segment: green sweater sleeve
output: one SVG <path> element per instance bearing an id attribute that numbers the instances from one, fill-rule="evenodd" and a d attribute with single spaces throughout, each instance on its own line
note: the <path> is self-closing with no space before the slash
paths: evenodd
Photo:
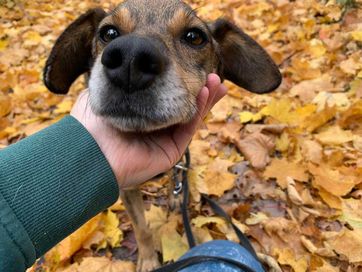
<path id="1" fill-rule="evenodd" d="M 34 263 L 36 259 L 78 228 L 88 220 L 112 204 L 117 200 L 119 189 L 114 175 L 106 159 L 95 141 L 85 128 L 73 117 L 68 116 L 57 123 L 40 132 L 6 148 L 0 151 L 0 271 L 14 272 L 23 271 Z"/>

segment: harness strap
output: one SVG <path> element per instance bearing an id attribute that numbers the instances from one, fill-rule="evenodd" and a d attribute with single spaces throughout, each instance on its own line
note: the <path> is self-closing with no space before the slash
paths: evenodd
<path id="1" fill-rule="evenodd" d="M 216 262 L 222 262 L 235 266 L 235 267 L 240 269 L 245 272 L 256 272 L 255 270 L 244 264 L 239 262 L 232 259 L 222 257 L 214 256 L 205 256 L 199 255 L 201 256 L 195 256 L 180 260 L 174 263 L 169 264 L 160 268 L 152 271 L 155 272 L 175 272 L 188 267 L 192 265 L 198 264 L 200 263 L 213 261 Z"/>

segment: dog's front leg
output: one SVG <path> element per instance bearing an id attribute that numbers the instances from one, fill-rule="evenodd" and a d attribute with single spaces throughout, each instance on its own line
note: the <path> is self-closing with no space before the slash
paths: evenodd
<path id="1" fill-rule="evenodd" d="M 159 267 L 160 265 L 157 254 L 155 250 L 153 242 L 152 233 L 147 224 L 145 219 L 144 210 L 144 205 L 141 191 L 138 189 L 133 189 L 131 190 L 126 190 L 122 191 L 120 195 L 124 205 L 131 220 L 135 234 L 136 241 L 138 246 L 138 253 L 137 272 L 148 272 L 153 270 Z"/>

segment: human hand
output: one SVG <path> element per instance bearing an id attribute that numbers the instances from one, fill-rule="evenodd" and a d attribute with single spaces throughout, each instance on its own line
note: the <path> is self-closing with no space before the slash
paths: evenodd
<path id="1" fill-rule="evenodd" d="M 81 94 L 71 111 L 71 115 L 81 122 L 94 138 L 108 161 L 117 179 L 120 189 L 132 188 L 163 172 L 167 171 L 175 165 L 180 159 L 187 147 L 197 129 L 210 110 L 227 92 L 226 88 L 221 82 L 219 77 L 215 74 L 209 74 L 206 85 L 200 92 L 197 99 L 198 109 L 198 114 L 189 123 L 177 125 L 166 129 L 146 134 L 126 133 L 122 133 L 108 124 L 100 117 L 94 114 L 88 104 L 88 92 Z"/>

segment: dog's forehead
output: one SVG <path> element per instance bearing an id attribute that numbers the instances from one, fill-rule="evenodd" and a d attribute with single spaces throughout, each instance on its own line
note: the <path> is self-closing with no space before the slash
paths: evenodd
<path id="1" fill-rule="evenodd" d="M 165 26 L 176 17 L 180 17 L 181 14 L 188 15 L 194 15 L 191 7 L 182 1 L 178 0 L 127 0 L 119 5 L 114 11 L 114 14 L 121 13 L 127 13 L 129 17 L 138 27 L 142 27 L 149 26 L 151 27 L 155 25 L 160 26 Z"/>

